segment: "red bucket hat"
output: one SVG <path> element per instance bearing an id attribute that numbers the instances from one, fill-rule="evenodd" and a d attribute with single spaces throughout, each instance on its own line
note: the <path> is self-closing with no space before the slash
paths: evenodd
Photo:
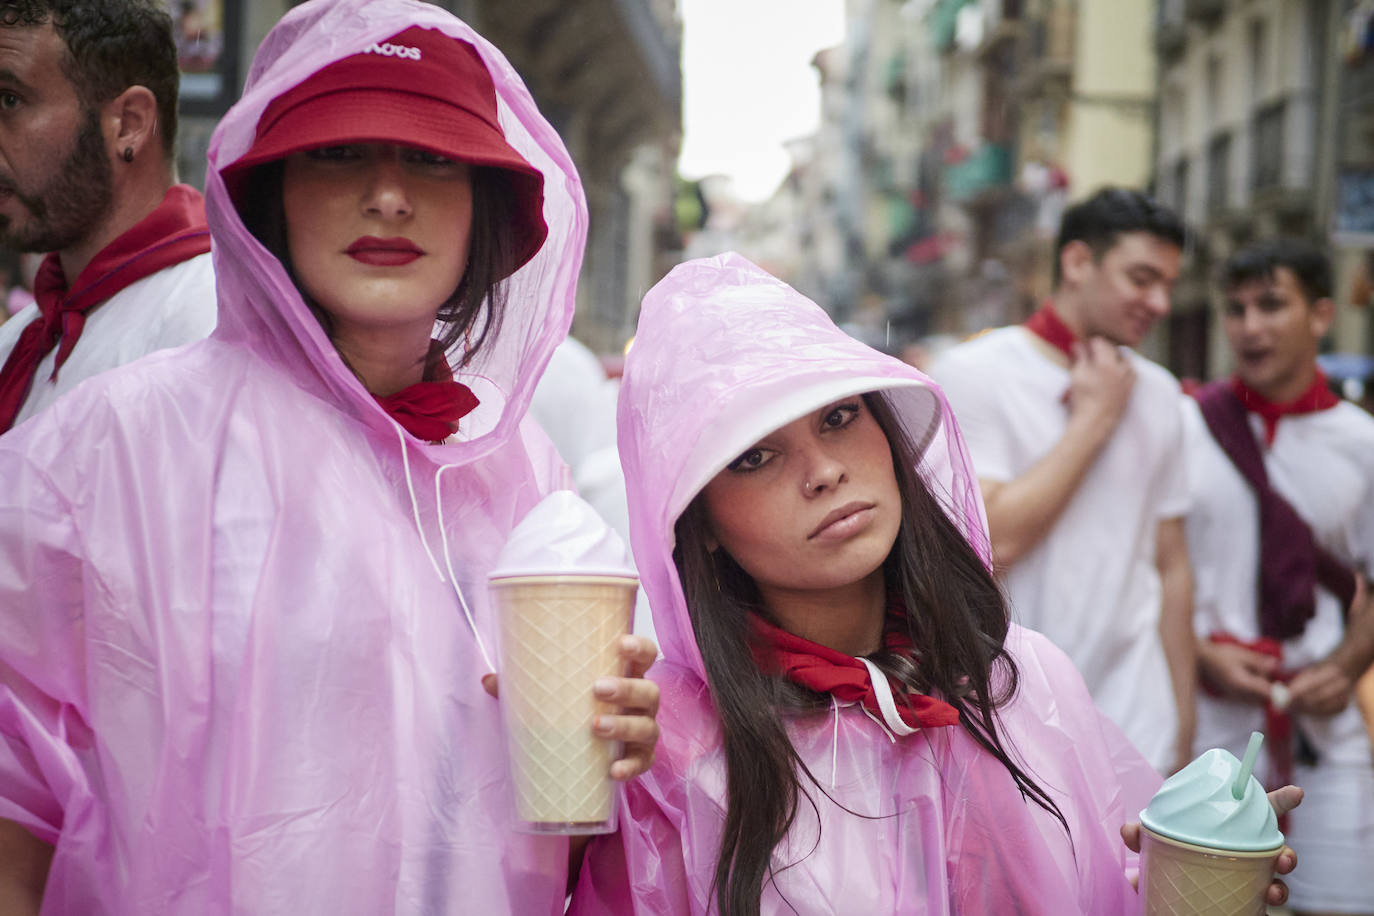
<path id="1" fill-rule="evenodd" d="M 473 45 L 435 30 L 412 27 L 360 53 L 332 63 L 273 101 L 259 119 L 254 145 L 222 172 L 232 197 L 237 197 L 252 168 L 306 149 L 348 142 L 390 142 L 415 146 L 472 164 L 499 168 L 514 198 L 514 211 L 506 216 L 515 233 L 513 257 L 507 276 L 535 256 L 548 234 L 543 214 L 543 176 L 509 145 L 499 124 L 495 88 L 491 77 Z"/>

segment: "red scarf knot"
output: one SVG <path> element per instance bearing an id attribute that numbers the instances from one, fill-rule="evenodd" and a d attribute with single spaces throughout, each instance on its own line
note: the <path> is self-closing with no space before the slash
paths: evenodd
<path id="1" fill-rule="evenodd" d="M 1074 358 L 1073 345 L 1080 341 L 1079 337 L 1060 317 L 1050 301 L 1046 300 L 1024 323 L 1025 328 L 1064 354 L 1072 364 Z"/>
<path id="2" fill-rule="evenodd" d="M 867 665 L 860 659 L 795 635 L 750 614 L 751 648 L 755 661 L 765 673 L 781 677 L 813 691 L 830 694 L 838 700 L 860 703 L 881 722 L 884 718 Z M 958 725 L 959 711 L 948 703 L 914 691 L 888 677 L 888 684 L 895 700 L 899 717 L 909 728 L 926 728 Z M 900 609 L 889 610 L 883 641 L 887 650 L 906 654 L 916 662 L 914 647 L 906 630 L 905 617 Z"/>
<path id="3" fill-rule="evenodd" d="M 1263 420 L 1266 446 L 1272 446 L 1280 419 L 1285 416 L 1308 414 L 1337 406 L 1341 400 L 1329 389 L 1326 377 L 1320 368 L 1315 368 L 1315 377 L 1305 392 L 1295 399 L 1285 403 L 1274 403 L 1249 387 L 1237 377 L 1232 376 L 1231 383 L 1232 391 L 1248 411 L 1255 413 Z"/>
<path id="4" fill-rule="evenodd" d="M 409 433 L 419 439 L 430 442 L 441 442 L 456 431 L 460 420 L 478 406 L 479 400 L 467 386 L 454 380 L 444 354 L 442 344 L 436 340 L 431 343 L 424 380 L 413 384 L 387 396 L 374 395 L 374 399 L 387 413 Z"/>
<path id="5" fill-rule="evenodd" d="M 210 251 L 210 240 L 203 197 L 188 185 L 175 185 L 151 213 L 96 254 L 69 287 L 57 253 L 50 253 L 42 262 L 34 280 L 34 297 L 40 313 L 23 331 L 0 371 L 0 433 L 11 428 L 31 389 L 40 362 L 57 346 L 57 355 L 50 380 L 56 381 L 57 373 L 73 351 L 83 331 L 88 312 L 142 278 Z"/>

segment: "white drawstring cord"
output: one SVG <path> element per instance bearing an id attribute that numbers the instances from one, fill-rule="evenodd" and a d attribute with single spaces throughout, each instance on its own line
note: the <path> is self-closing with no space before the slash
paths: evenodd
<path id="1" fill-rule="evenodd" d="M 884 722 L 878 717 L 873 714 L 867 707 L 860 703 L 859 707 L 862 713 L 872 720 L 889 739 L 891 743 L 895 744 L 897 739 Z"/>
<path id="2" fill-rule="evenodd" d="M 405 478 L 412 506 L 413 517 L 420 540 L 433 569 L 441 582 L 445 581 L 444 576 L 440 569 L 428 544 L 420 519 L 418 503 L 415 493 L 408 456 L 408 448 L 403 428 L 392 419 L 392 424 L 400 440 Z"/>
<path id="3" fill-rule="evenodd" d="M 440 466 L 435 476 L 436 510 L 445 562 L 449 577 L 447 581 L 451 584 L 458 598 L 466 620 L 473 634 L 488 671 L 497 670 L 486 647 L 454 573 L 450 557 L 446 531 L 443 520 L 440 478 L 442 472 L 458 465 Z M 408 457 L 408 447 L 403 428 L 393 420 L 393 424 L 401 444 L 404 471 L 416 529 L 426 554 L 440 582 L 446 581 L 428 544 L 422 525 Z"/>
<path id="4" fill-rule="evenodd" d="M 839 707 L 835 697 L 831 694 L 833 718 L 832 747 L 832 763 L 830 783 L 830 789 L 835 789 L 837 766 L 838 736 L 839 726 Z"/>
<path id="5" fill-rule="evenodd" d="M 889 728 L 898 735 L 905 736 L 915 733 L 918 729 L 909 726 L 900 718 L 886 675 L 872 662 L 866 658 L 860 658 L 867 668 L 880 711 Z"/>
<path id="6" fill-rule="evenodd" d="M 441 544 L 450 582 L 458 598 L 465 617 L 473 634 L 488 671 L 497 671 L 476 625 L 475 620 L 466 601 L 452 566 L 442 508 L 442 491 L 440 485 L 442 472 L 460 465 L 443 465 L 436 471 L 435 480 L 436 511 L 441 537 Z"/>

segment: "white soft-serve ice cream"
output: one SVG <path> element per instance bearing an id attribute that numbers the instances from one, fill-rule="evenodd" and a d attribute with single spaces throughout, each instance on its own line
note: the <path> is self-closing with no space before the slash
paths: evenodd
<path id="1" fill-rule="evenodd" d="M 489 577 L 491 591 L 501 616 L 501 699 L 512 767 L 517 817 L 526 830 L 553 833 L 600 833 L 615 830 L 614 797 L 608 772 L 615 752 L 611 743 L 592 734 L 593 718 L 616 711 L 593 696 L 594 681 L 623 673 L 617 645 L 630 622 L 638 582 L 622 541 L 585 501 L 566 489 L 549 494 L 514 528 Z"/>
<path id="2" fill-rule="evenodd" d="M 622 540 L 587 502 L 569 490 L 558 490 L 547 495 L 513 528 L 489 578 L 535 575 L 594 575 L 635 576 L 635 571 Z"/>

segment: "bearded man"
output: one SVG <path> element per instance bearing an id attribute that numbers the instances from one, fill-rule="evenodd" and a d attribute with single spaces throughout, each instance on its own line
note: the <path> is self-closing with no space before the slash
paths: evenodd
<path id="1" fill-rule="evenodd" d="M 206 337 L 215 324 L 215 294 L 203 197 L 194 189 L 174 182 L 174 152 L 179 74 L 170 18 L 155 0 L 0 0 L 0 244 L 23 252 L 48 252 L 35 278 L 35 303 L 0 328 L 0 434 L 46 407 L 85 378 L 163 348 Z"/>

